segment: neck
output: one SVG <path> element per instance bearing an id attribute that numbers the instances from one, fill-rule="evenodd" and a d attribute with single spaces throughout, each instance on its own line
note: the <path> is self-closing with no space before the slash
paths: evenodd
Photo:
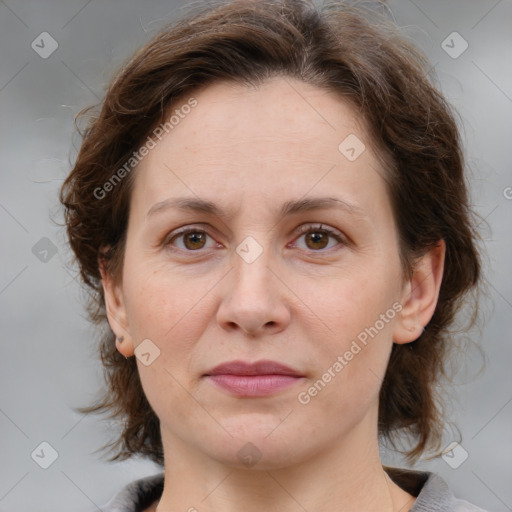
<path id="1" fill-rule="evenodd" d="M 352 432 L 344 441 L 328 446 L 322 451 L 316 451 L 314 455 L 299 462 L 285 467 L 261 467 L 257 464 L 251 468 L 242 468 L 220 462 L 174 439 L 164 441 L 164 453 L 172 454 L 166 458 L 164 490 L 156 511 L 161 512 L 176 510 L 211 512 L 233 512 L 237 511 L 258 512 L 262 510 L 278 510 L 284 512 L 295 512 L 299 510 L 314 510 L 318 512 L 354 510 L 388 512 L 408 512 L 414 501 L 413 497 L 395 484 L 384 471 L 380 460 L 377 436 L 372 437 L 372 442 L 359 443 L 357 438 L 368 439 L 364 432 Z"/>

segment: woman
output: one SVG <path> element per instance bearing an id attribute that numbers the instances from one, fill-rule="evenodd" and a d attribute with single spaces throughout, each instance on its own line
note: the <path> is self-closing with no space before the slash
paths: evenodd
<path id="1" fill-rule="evenodd" d="M 379 440 L 409 440 L 407 455 L 411 463 L 427 452 L 439 452 L 443 425 L 436 388 L 450 344 L 448 330 L 467 295 L 479 283 L 480 265 L 465 183 L 459 135 L 448 105 L 426 78 L 426 60 L 381 20 L 371 21 L 370 12 L 333 3 L 320 13 L 310 1 L 234 2 L 212 5 L 164 30 L 136 54 L 110 86 L 99 115 L 88 125 L 77 161 L 61 190 L 69 237 L 85 283 L 92 289 L 91 320 L 109 325 L 100 346 L 109 388 L 99 402 L 82 411 L 106 411 L 123 422 L 123 431 L 113 445 L 115 461 L 140 454 L 162 465 L 162 474 L 132 482 L 105 507 L 112 511 L 336 511 L 464 511 L 481 509 L 455 497 L 436 474 L 383 467 L 379 454 Z"/>

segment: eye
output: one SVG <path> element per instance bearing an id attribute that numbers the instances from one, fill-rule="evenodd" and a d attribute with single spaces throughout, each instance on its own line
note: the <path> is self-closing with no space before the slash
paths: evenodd
<path id="1" fill-rule="evenodd" d="M 330 239 L 342 244 L 346 243 L 346 242 L 342 234 L 336 230 L 321 225 L 317 226 L 303 226 L 301 229 L 301 234 L 297 240 L 298 240 L 304 237 L 304 241 L 307 249 L 311 249 L 318 252 L 325 249 L 329 249 L 336 245 L 335 243 L 329 246 Z"/>
<path id="2" fill-rule="evenodd" d="M 164 240 L 163 245 L 170 248 L 188 252 L 194 252 L 215 247 L 216 243 L 212 237 L 205 231 L 197 227 L 187 227 L 172 233 Z M 343 244 L 347 243 L 343 235 L 338 231 L 320 224 L 316 226 L 307 225 L 300 228 L 300 235 L 296 240 L 304 239 L 305 246 L 299 247 L 300 248 L 317 252 L 330 249 L 337 244 Z M 211 239 L 210 246 L 207 246 L 208 240 Z"/>
<path id="3" fill-rule="evenodd" d="M 210 248 L 214 246 L 206 247 L 207 239 L 209 238 L 213 240 L 205 231 L 197 228 L 186 228 L 180 231 L 172 233 L 164 243 L 165 246 L 171 246 L 178 249 L 186 251 L 195 251 L 206 248 Z M 175 245 L 175 241 L 182 242 Z"/>

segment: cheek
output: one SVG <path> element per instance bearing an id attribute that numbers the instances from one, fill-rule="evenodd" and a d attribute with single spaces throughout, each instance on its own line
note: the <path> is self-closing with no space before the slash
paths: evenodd
<path id="1" fill-rule="evenodd" d="M 367 273 L 365 277 L 341 280 L 322 291 L 309 290 L 308 302 L 312 307 L 315 318 L 309 321 L 308 337 L 314 343 L 315 375 L 303 390 L 305 394 L 299 403 L 309 402 L 314 407 L 325 407 L 340 414 L 346 414 L 346 410 L 363 413 L 377 397 L 386 368 L 392 344 L 392 333 L 396 318 L 394 286 L 376 275 Z"/>
<path id="2" fill-rule="evenodd" d="M 195 360 L 194 356 L 198 343 L 212 314 L 210 302 L 204 297 L 206 286 L 174 273 L 160 271 L 146 272 L 132 272 L 130 279 L 126 283 L 127 294 L 131 298 L 126 302 L 130 325 L 130 332 L 136 346 L 145 339 L 151 340 L 159 349 L 159 356 L 147 367 L 137 360 L 140 379 L 147 399 L 159 417 L 164 417 L 168 412 L 171 403 L 173 413 L 180 417 L 191 414 L 190 408 L 195 405 L 189 394 L 193 390 L 190 381 L 190 366 Z"/>
<path id="3" fill-rule="evenodd" d="M 135 337 L 135 344 L 137 339 L 150 338 L 159 346 L 163 348 L 171 342 L 174 347 L 185 344 L 186 345 L 194 339 L 194 333 L 201 332 L 202 325 L 206 320 L 204 306 L 208 301 L 201 300 L 204 293 L 204 288 L 192 286 L 189 281 L 181 283 L 178 276 L 171 280 L 164 280 L 159 275 L 155 274 L 146 279 L 133 289 L 132 297 L 127 306 L 131 332 Z"/>
<path id="4" fill-rule="evenodd" d="M 387 334 L 395 314 L 393 307 L 396 297 L 396 289 L 390 268 L 388 274 L 389 278 L 382 278 L 386 274 L 368 268 L 356 273 L 342 273 L 338 277 L 331 275 L 315 281 L 298 279 L 291 283 L 294 290 L 300 290 L 300 298 L 303 303 L 301 307 L 305 314 L 299 314 L 299 318 L 306 319 L 303 327 L 314 326 L 318 334 L 324 333 L 331 342 L 322 345 L 341 350 L 348 341 L 355 339 L 361 332 L 363 339 L 365 330 L 378 322 L 378 331 L 382 331 Z M 380 316 L 387 313 L 385 325 L 379 320 Z M 305 315 L 308 309 L 310 314 Z"/>
<path id="5" fill-rule="evenodd" d="M 128 247 L 123 272 L 123 286 L 130 328 L 139 336 L 149 337 L 153 336 L 163 342 L 162 334 L 174 328 L 200 300 L 205 289 L 201 290 L 201 283 L 178 271 L 166 262 L 162 262 L 158 257 L 148 259 L 148 255 L 133 248 Z"/>
<path id="6" fill-rule="evenodd" d="M 325 424 L 335 425 L 329 421 L 328 416 L 338 425 L 334 428 L 349 429 L 363 419 L 370 409 L 375 411 L 378 403 L 379 392 L 385 372 L 392 344 L 390 335 L 391 323 L 377 333 L 363 330 L 358 332 L 359 336 L 340 337 L 324 349 L 322 364 L 317 366 L 318 373 L 312 377 L 306 386 L 300 390 L 297 396 L 298 407 L 304 408 L 305 414 L 314 416 L 324 416 Z M 360 334 L 366 335 L 364 342 L 360 341 L 364 337 Z"/>

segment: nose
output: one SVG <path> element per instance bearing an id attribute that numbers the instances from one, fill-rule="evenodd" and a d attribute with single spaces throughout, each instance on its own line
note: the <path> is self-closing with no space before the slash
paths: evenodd
<path id="1" fill-rule="evenodd" d="M 284 330 L 290 321 L 289 303 L 286 297 L 287 288 L 276 276 L 276 272 L 269 267 L 269 263 L 265 250 L 256 261 L 249 263 L 234 253 L 234 269 L 228 274 L 224 283 L 222 300 L 217 313 L 217 322 L 226 331 L 240 330 L 251 336 L 274 334 Z"/>

